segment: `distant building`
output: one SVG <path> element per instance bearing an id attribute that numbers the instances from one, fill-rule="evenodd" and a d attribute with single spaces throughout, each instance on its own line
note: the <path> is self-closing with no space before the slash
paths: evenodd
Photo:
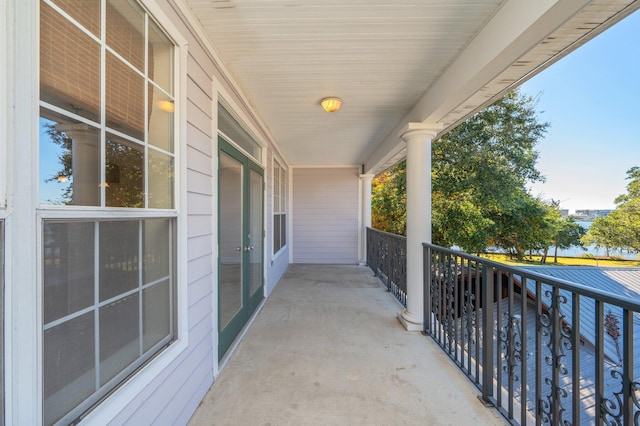
<path id="1" fill-rule="evenodd" d="M 574 216 L 575 218 L 583 220 L 593 220 L 598 217 L 602 217 L 606 216 L 614 210 L 608 209 L 586 209 L 584 210 L 576 210 Z"/>

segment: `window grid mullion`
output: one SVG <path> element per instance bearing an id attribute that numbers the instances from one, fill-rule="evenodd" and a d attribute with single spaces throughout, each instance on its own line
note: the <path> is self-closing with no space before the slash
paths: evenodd
<path id="1" fill-rule="evenodd" d="M 100 337 L 99 328 L 100 324 L 99 317 L 100 296 L 99 291 L 100 269 L 99 236 L 99 230 L 100 222 L 96 221 L 94 225 L 94 304 L 93 308 L 94 312 L 94 351 L 95 379 L 95 391 L 99 390 L 100 386 Z"/>
<path id="2" fill-rule="evenodd" d="M 106 8 L 106 0 L 102 0 L 101 5 L 101 27 L 100 60 L 100 147 L 100 206 L 104 208 L 106 205 L 106 189 L 104 183 L 106 180 L 106 97 Z"/>
<path id="3" fill-rule="evenodd" d="M 150 95 L 149 90 L 149 77 L 148 79 L 149 71 L 148 30 L 148 16 L 145 12 L 144 19 L 144 108 L 145 112 L 144 117 L 145 124 L 144 129 L 144 167 L 143 165 L 144 173 L 144 207 L 148 209 L 149 203 L 149 156 L 148 147 L 150 142 L 149 139 L 149 99 Z"/>
<path id="4" fill-rule="evenodd" d="M 169 268 L 169 298 L 170 306 L 175 306 L 174 295 L 174 291 L 173 291 L 175 283 L 174 280 L 174 264 L 173 260 L 175 255 L 174 250 L 174 227 L 176 226 L 174 221 L 169 221 L 169 224 L 167 232 L 169 232 L 169 261 L 170 259 Z M 174 335 L 175 331 L 174 326 L 174 309 L 169 309 L 169 325 L 170 335 Z"/>
<path id="5" fill-rule="evenodd" d="M 138 295 L 139 293 L 138 302 L 138 313 L 139 321 L 138 325 L 139 337 L 139 357 L 144 353 L 143 336 L 143 274 L 143 240 L 144 222 L 139 220 L 138 237 Z"/>

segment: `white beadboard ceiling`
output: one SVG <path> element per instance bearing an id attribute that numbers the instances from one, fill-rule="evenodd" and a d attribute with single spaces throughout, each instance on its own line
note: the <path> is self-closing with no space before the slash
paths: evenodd
<path id="1" fill-rule="evenodd" d="M 500 94 L 639 7 L 632 1 L 513 0 L 186 0 L 188 6 L 261 122 L 290 164 L 295 166 L 366 165 L 366 172 L 379 171 L 405 155 L 396 133 L 409 121 L 434 121 L 450 127 Z M 321 98 L 335 95 L 343 99 L 342 109 L 335 113 L 325 113 L 319 105 Z"/>

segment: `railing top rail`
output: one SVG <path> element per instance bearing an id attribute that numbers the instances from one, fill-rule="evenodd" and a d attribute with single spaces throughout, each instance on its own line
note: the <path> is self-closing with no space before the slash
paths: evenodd
<path id="1" fill-rule="evenodd" d="M 538 281 L 572 292 L 608 303 L 613 304 L 632 311 L 640 312 L 640 300 L 636 301 L 621 297 L 615 294 L 573 282 L 540 273 L 532 272 L 520 267 L 510 266 L 503 263 L 480 257 L 432 244 L 427 243 L 423 243 L 423 247 L 435 249 L 441 252 L 484 264 L 502 271 L 519 275 L 529 280 Z"/>
<path id="2" fill-rule="evenodd" d="M 396 238 L 406 240 L 406 237 L 401 235 L 396 234 L 384 231 L 369 227 L 367 227 L 367 229 L 372 231 L 378 233 L 388 236 L 392 238 Z"/>

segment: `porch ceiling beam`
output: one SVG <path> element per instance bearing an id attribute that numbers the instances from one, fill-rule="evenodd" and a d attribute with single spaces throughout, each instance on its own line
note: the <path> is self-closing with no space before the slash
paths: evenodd
<path id="1" fill-rule="evenodd" d="M 500 76 L 503 72 L 589 4 L 590 0 L 539 0 L 533 1 L 509 0 L 497 13 L 443 74 L 425 93 L 410 111 L 386 137 L 365 163 L 365 173 L 379 171 L 381 165 L 386 164 L 404 150 L 404 143 L 396 136 L 408 122 L 441 122 L 447 126 L 453 124 L 452 119 L 447 120 L 447 115 L 460 108 L 477 92 Z M 526 66 L 522 73 L 531 72 Z"/>

